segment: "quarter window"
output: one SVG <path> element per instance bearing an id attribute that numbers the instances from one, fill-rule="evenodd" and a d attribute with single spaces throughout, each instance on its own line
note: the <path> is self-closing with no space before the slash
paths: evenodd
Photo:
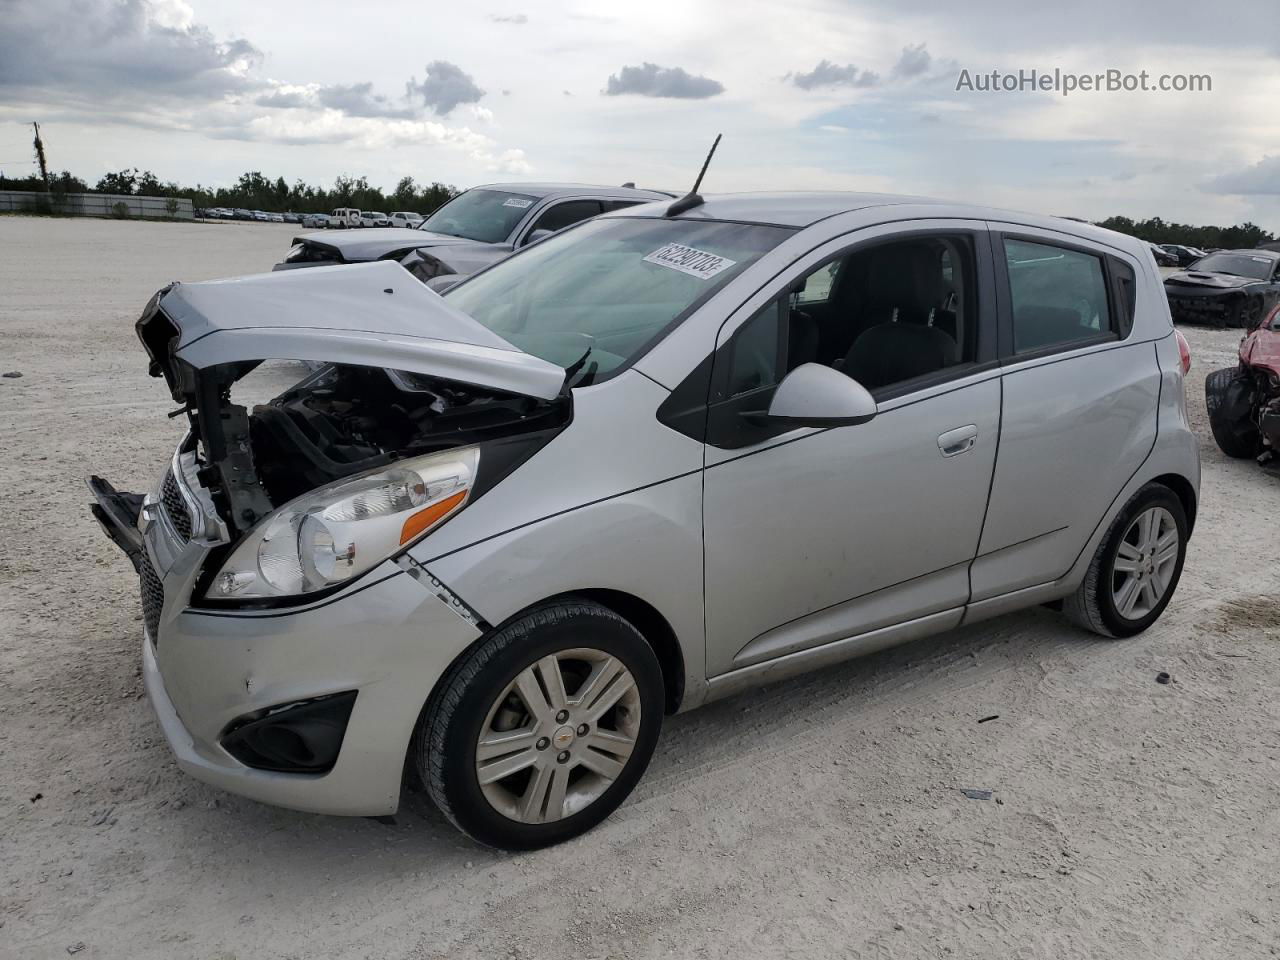
<path id="1" fill-rule="evenodd" d="M 1004 244 L 1011 300 L 1015 352 L 1020 353 L 1096 339 L 1115 330 L 1108 299 L 1106 276 L 1102 260 L 1099 256 L 1054 245 L 1009 238 L 1004 238 Z"/>

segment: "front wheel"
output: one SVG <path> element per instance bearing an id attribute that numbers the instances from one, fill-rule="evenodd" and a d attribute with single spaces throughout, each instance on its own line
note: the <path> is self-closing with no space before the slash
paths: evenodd
<path id="1" fill-rule="evenodd" d="M 1173 491 L 1161 484 L 1151 483 L 1139 490 L 1119 512 L 1103 539 L 1078 590 L 1064 601 L 1064 613 L 1078 625 L 1106 637 L 1128 637 L 1144 631 L 1158 619 L 1171 599 L 1183 570 L 1188 532 L 1185 509 Z"/>
<path id="2" fill-rule="evenodd" d="M 564 841 L 595 826 L 621 804 L 646 769 L 657 741 L 665 701 L 661 669 L 651 647 L 631 624 L 606 607 L 586 601 L 566 600 L 537 608 L 498 629 L 451 668 L 425 710 L 413 753 L 417 769 L 434 802 L 453 824 L 477 841 L 503 849 L 533 849 Z"/>

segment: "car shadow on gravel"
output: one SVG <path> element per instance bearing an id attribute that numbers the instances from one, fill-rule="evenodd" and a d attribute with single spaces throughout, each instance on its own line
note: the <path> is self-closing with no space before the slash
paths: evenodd
<path id="1" fill-rule="evenodd" d="M 958 629 L 734 696 L 689 713 L 667 718 L 656 754 L 634 795 L 611 820 L 575 843 L 587 842 L 627 812 L 627 807 L 686 788 L 690 777 L 754 759 L 752 755 L 779 749 L 801 749 L 822 742 L 824 723 L 853 721 L 874 730 L 917 711 L 965 710 L 964 698 L 973 699 L 954 678 L 983 661 L 998 661 L 1001 668 L 1044 657 L 1063 647 L 1109 643 L 1075 628 L 1053 611 L 1037 608 Z M 224 812 L 222 830 L 182 840 L 189 853 L 207 841 L 209 856 L 216 859 L 231 820 L 237 835 L 254 840 L 277 875 L 314 875 L 317 870 L 340 869 L 349 882 L 365 874 L 370 881 L 403 873 L 444 875 L 458 868 L 489 865 L 516 856 L 476 845 L 455 829 L 409 776 L 395 818 L 344 818 L 288 811 L 240 798 L 197 784 L 203 806 Z M 1040 679 L 1039 671 L 1027 672 L 1029 686 Z M 975 722 L 982 710 L 974 705 Z"/>

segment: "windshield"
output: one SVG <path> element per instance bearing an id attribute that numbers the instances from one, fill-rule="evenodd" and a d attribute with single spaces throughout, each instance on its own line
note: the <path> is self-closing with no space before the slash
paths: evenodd
<path id="1" fill-rule="evenodd" d="M 485 189 L 472 189 L 461 194 L 441 207 L 421 224 L 420 229 L 487 243 L 502 243 L 507 241 L 511 233 L 538 198 L 533 196 Z"/>
<path id="2" fill-rule="evenodd" d="M 705 221 L 628 218 L 593 220 L 545 240 L 446 292 L 450 303 L 524 351 L 567 368 L 579 364 L 572 386 L 595 382 L 630 364 L 710 295 L 793 232 L 788 228 Z"/>
<path id="3" fill-rule="evenodd" d="M 1198 272 L 1221 273 L 1260 280 L 1264 280 L 1270 277 L 1275 260 L 1271 258 L 1241 253 L 1216 253 L 1210 254 L 1195 262 L 1190 268 Z"/>

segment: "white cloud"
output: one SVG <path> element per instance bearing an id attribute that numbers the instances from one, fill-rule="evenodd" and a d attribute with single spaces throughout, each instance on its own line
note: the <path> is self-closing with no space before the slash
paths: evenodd
<path id="1" fill-rule="evenodd" d="M 516 149 L 500 149 L 493 139 L 464 127 L 453 127 L 436 121 L 374 117 L 354 117 L 333 108 L 316 111 L 286 111 L 264 114 L 253 118 L 243 125 L 223 129 L 219 134 L 228 139 L 244 139 L 295 145 L 348 145 L 370 150 L 388 150 L 409 146 L 437 146 L 460 152 L 484 170 L 507 173 L 527 173 L 531 168 L 522 150 Z"/>

